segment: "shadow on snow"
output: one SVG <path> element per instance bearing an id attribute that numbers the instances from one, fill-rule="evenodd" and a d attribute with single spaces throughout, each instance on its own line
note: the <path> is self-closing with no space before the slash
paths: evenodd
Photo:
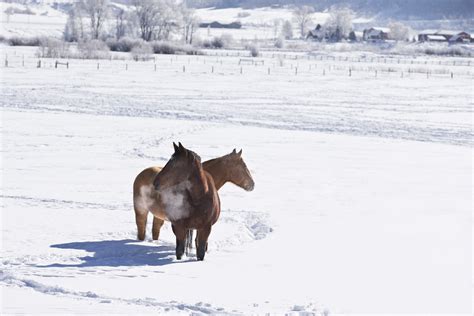
<path id="1" fill-rule="evenodd" d="M 123 240 L 110 240 L 98 241 L 76 242 L 52 245 L 50 247 L 55 248 L 84 250 L 88 252 L 93 252 L 92 256 L 79 257 L 83 262 L 79 264 L 54 264 L 38 266 L 39 267 L 108 267 L 131 266 L 160 266 L 174 263 L 187 262 L 185 261 L 175 261 L 175 250 L 174 246 L 166 245 L 155 245 L 151 243 L 144 242 L 140 242 L 136 240 L 125 239 Z"/>

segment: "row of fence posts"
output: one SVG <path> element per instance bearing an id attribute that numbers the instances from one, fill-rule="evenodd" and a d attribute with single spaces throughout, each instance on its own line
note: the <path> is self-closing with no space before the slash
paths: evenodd
<path id="1" fill-rule="evenodd" d="M 8 62 L 8 55 L 6 55 L 5 60 L 5 67 L 8 67 L 9 63 Z M 24 53 L 22 56 L 22 65 L 24 68 L 25 62 Z M 371 63 L 375 59 L 380 63 L 380 58 L 375 58 L 371 58 Z M 336 60 L 336 56 L 331 56 L 332 60 Z M 101 64 L 97 63 L 97 69 L 100 69 L 100 65 Z M 283 59 L 287 59 L 286 56 L 288 55 L 284 54 L 283 55 Z M 339 60 L 341 61 L 343 60 L 341 56 L 338 56 Z M 173 61 L 173 58 L 170 58 L 170 62 L 172 65 Z M 385 64 L 387 62 L 387 58 L 383 58 Z M 284 61 L 280 60 L 280 66 L 282 66 L 283 62 Z M 457 61 L 453 61 L 453 66 L 455 66 Z M 362 62 L 360 58 L 357 58 L 358 62 Z M 206 64 L 206 59 L 203 59 L 203 63 Z M 239 65 L 241 64 L 242 60 L 241 58 L 239 61 Z M 469 60 L 468 62 L 468 66 L 470 66 L 471 62 Z M 295 60 L 297 60 L 299 56 L 295 56 Z M 326 60 L 329 60 L 329 56 L 326 56 Z M 346 57 L 344 61 L 348 61 L 348 57 Z M 190 58 L 188 58 L 188 64 L 190 64 Z M 442 63 L 440 60 L 438 63 L 440 66 Z M 219 63 L 219 59 L 217 58 L 216 60 L 218 64 Z M 156 64 L 156 58 L 153 58 L 155 62 L 155 66 Z M 355 59 L 353 57 L 352 62 L 355 62 Z M 425 61 L 424 64 L 428 64 L 428 61 Z M 272 58 L 274 58 L 275 54 L 272 54 Z M 309 61 L 311 56 L 307 56 Z M 323 60 L 323 56 L 321 56 L 320 60 Z M 400 64 L 400 59 L 398 59 L 398 64 Z M 413 60 L 411 60 L 411 64 L 414 64 Z M 435 62 L 430 62 L 430 64 L 435 64 Z M 175 56 L 176 61 L 178 58 L 178 56 Z M 222 59 L 220 62 L 221 66 L 222 64 Z M 57 64 L 56 63 L 55 68 L 57 68 Z M 126 65 L 127 70 L 128 69 L 128 65 Z M 110 58 L 110 61 L 112 61 L 112 58 Z M 198 59 L 198 56 L 195 57 Z M 38 69 L 41 66 L 39 65 Z M 423 63 L 419 63 L 417 64 L 421 64 Z M 316 56 L 315 59 L 317 60 Z M 368 59 L 367 61 L 364 62 L 368 62 Z M 256 62 L 255 65 L 257 66 Z"/>
<path id="2" fill-rule="evenodd" d="M 428 64 L 427 60 L 418 62 L 416 62 L 413 60 L 405 60 L 409 62 L 406 62 L 400 58 L 394 59 L 395 58 L 389 58 L 373 57 L 369 59 L 353 58 L 338 56 L 339 57 L 333 56 L 324 56 L 320 55 L 318 59 L 322 61 L 323 59 L 336 61 L 337 60 L 341 61 L 360 62 L 374 62 L 381 63 L 382 59 L 384 63 L 395 63 L 395 60 L 397 64 L 409 64 L 407 63 L 414 64 Z M 295 55 L 294 58 L 288 58 L 292 55 L 280 54 L 276 57 L 281 57 L 284 59 L 292 59 L 294 60 L 303 59 L 306 57 Z M 429 63 L 435 65 L 435 64 L 448 66 L 451 63 L 447 61 L 443 64 L 442 61 L 430 61 Z M 471 66 L 471 61 L 467 61 L 467 66 Z M 456 66 L 456 62 L 455 59 L 452 63 L 453 66 Z M 275 58 L 275 53 L 271 54 L 271 58 Z M 307 60 L 311 60 L 311 56 L 306 56 Z M 463 61 L 459 62 L 458 61 L 458 65 L 463 65 Z M 319 56 L 314 56 L 314 59 L 317 60 Z M 392 59 L 394 62 L 390 62 Z"/>
<path id="3" fill-rule="evenodd" d="M 58 68 L 58 65 L 62 65 L 69 69 L 69 62 L 65 62 L 55 61 L 55 68 Z M 37 68 L 41 68 L 42 66 L 42 61 L 38 60 L 37 64 Z M 351 77 L 352 75 L 352 70 L 350 67 L 348 70 L 348 76 Z M 186 67 L 184 64 L 182 67 L 182 72 L 185 73 L 186 71 Z M 271 69 L 269 66 L 267 69 L 267 74 L 270 75 L 271 73 Z M 298 66 L 295 66 L 295 75 L 298 75 Z M 6 57 L 5 62 L 5 67 L 9 66 L 8 60 Z M 213 65 L 211 67 L 211 73 L 214 73 L 215 69 Z M 454 73 L 450 71 L 450 77 L 454 79 Z M 240 74 L 243 74 L 243 68 L 244 67 L 240 66 Z M 156 73 L 157 69 L 157 66 L 155 62 L 154 66 L 154 70 Z M 97 63 L 97 70 L 100 70 L 100 63 Z M 431 73 L 427 71 L 426 73 L 427 77 L 428 79 Z M 378 75 L 378 71 L 376 69 L 375 71 L 375 77 L 379 76 Z M 125 66 L 125 70 L 128 70 L 128 63 L 126 63 Z M 325 69 L 324 68 L 322 73 L 323 77 L 326 73 Z M 404 72 L 402 70 L 401 74 L 401 78 L 405 77 L 404 76 Z M 22 65 L 24 68 L 24 57 L 22 60 Z M 410 68 L 409 67 L 408 71 L 409 75 L 411 72 Z M 311 70 L 311 65 L 309 65 L 309 70 Z M 291 63 L 291 68 L 292 70 L 293 66 Z M 317 65 L 315 65 L 315 68 L 317 68 Z"/>

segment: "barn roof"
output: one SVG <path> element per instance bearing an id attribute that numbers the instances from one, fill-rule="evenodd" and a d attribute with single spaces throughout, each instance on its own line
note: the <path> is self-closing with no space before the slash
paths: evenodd
<path id="1" fill-rule="evenodd" d="M 427 29 L 422 31 L 418 34 L 422 35 L 426 35 L 435 34 L 439 31 L 438 30 L 432 29 Z"/>
<path id="2" fill-rule="evenodd" d="M 427 38 L 430 40 L 445 41 L 446 41 L 446 38 L 444 36 L 440 35 L 427 35 Z"/>
<path id="3" fill-rule="evenodd" d="M 386 33 L 389 33 L 390 31 L 390 29 L 385 27 L 372 27 L 372 29 Z"/>
<path id="4" fill-rule="evenodd" d="M 449 35 L 453 36 L 458 34 L 463 32 L 461 31 L 445 30 L 440 30 L 435 33 L 435 34 L 442 35 Z"/>

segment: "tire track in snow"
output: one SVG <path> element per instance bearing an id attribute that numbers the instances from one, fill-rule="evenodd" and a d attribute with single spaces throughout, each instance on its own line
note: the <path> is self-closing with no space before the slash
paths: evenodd
<path id="1" fill-rule="evenodd" d="M 91 291 L 86 292 L 69 290 L 64 287 L 47 285 L 30 279 L 20 278 L 0 270 L 0 283 L 9 286 L 17 286 L 23 288 L 28 288 L 41 293 L 49 295 L 62 295 L 77 299 L 89 299 L 97 301 L 100 303 L 117 303 L 155 307 L 162 309 L 162 312 L 183 311 L 181 312 L 212 314 L 231 314 L 222 308 L 213 308 L 210 304 L 199 302 L 193 305 L 182 303 L 176 301 L 162 302 L 152 298 L 136 299 L 130 299 L 115 297 L 101 295 Z"/>
<path id="2" fill-rule="evenodd" d="M 146 152 L 147 150 L 151 148 L 155 149 L 159 146 L 163 145 L 167 142 L 169 146 L 173 142 L 178 142 L 183 135 L 192 134 L 203 130 L 208 128 L 209 124 L 202 124 L 191 128 L 180 130 L 158 138 L 148 139 L 142 139 L 140 145 L 132 148 L 131 150 L 122 153 L 126 156 L 136 158 L 136 157 L 141 158 L 147 159 L 155 161 L 168 161 L 169 157 L 155 156 Z"/>
<path id="3" fill-rule="evenodd" d="M 113 204 L 98 203 L 90 202 L 84 202 L 71 200 L 67 200 L 48 198 L 42 198 L 25 196 L 7 195 L 0 195 L 0 199 L 7 199 L 26 204 L 31 206 L 35 206 L 41 204 L 48 208 L 63 208 L 65 205 L 69 208 L 84 209 L 84 208 L 93 209 L 118 210 L 128 211 L 133 208 L 131 203 Z"/>

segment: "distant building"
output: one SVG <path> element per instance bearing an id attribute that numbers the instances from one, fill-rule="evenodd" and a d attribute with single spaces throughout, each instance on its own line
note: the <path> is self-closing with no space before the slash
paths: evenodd
<path id="1" fill-rule="evenodd" d="M 240 29 L 242 26 L 243 25 L 239 22 L 234 22 L 227 24 L 222 23 L 215 21 L 214 22 L 208 23 L 200 23 L 199 26 L 201 28 L 219 28 L 236 29 Z"/>
<path id="2" fill-rule="evenodd" d="M 426 30 L 418 34 L 418 41 L 422 42 L 427 41 L 445 42 L 456 43 L 469 43 L 472 39 L 469 33 L 462 31 L 438 30 Z"/>
<path id="3" fill-rule="evenodd" d="M 473 41 L 473 39 L 470 35 L 464 32 L 462 32 L 460 33 L 455 35 L 450 38 L 449 41 L 451 43 L 469 43 Z M 465 35 L 467 34 L 467 36 Z"/>
<path id="4" fill-rule="evenodd" d="M 363 39 L 363 32 L 361 31 L 353 31 L 353 32 L 355 36 L 356 41 L 362 41 Z"/>
<path id="5" fill-rule="evenodd" d="M 379 27 L 372 27 L 363 31 L 363 39 L 366 41 L 384 41 L 388 39 L 389 37 L 390 30 L 389 28 Z"/>
<path id="6" fill-rule="evenodd" d="M 311 39 L 321 41 L 327 37 L 320 24 L 317 24 L 316 28 L 315 26 L 315 29 L 309 31 L 306 37 L 307 39 Z"/>
<path id="7" fill-rule="evenodd" d="M 444 36 L 440 35 L 433 35 L 429 34 L 425 36 L 425 41 L 430 42 L 447 42 L 446 38 Z"/>

